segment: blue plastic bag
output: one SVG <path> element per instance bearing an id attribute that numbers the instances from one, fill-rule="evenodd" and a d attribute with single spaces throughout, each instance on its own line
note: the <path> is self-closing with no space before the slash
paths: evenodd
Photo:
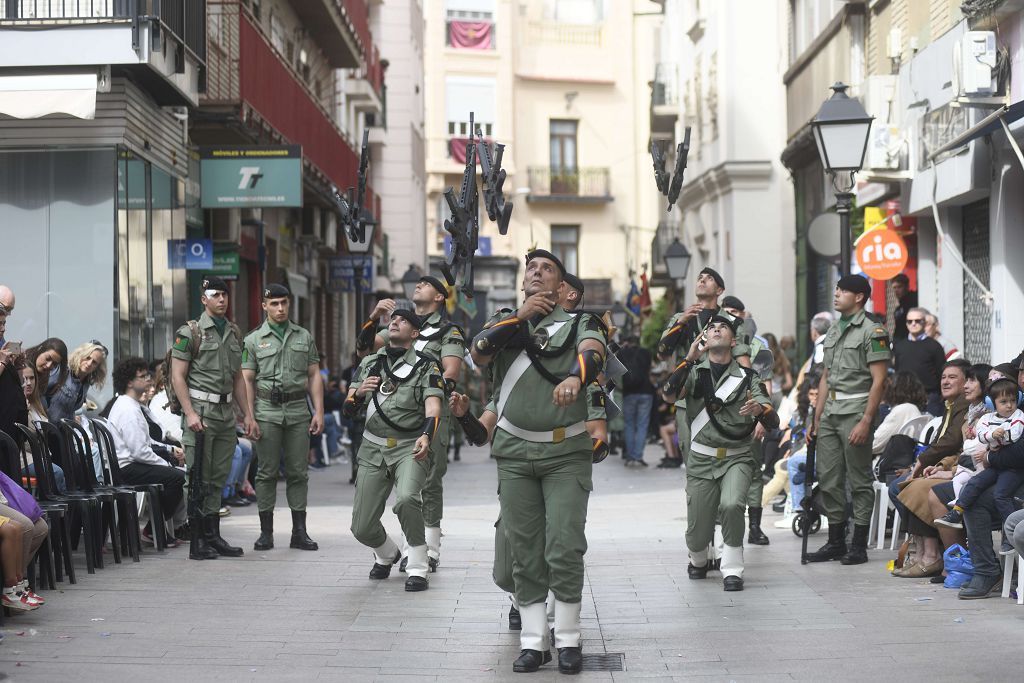
<path id="1" fill-rule="evenodd" d="M 969 577 L 973 576 L 974 570 L 969 551 L 959 544 L 954 544 L 947 549 L 943 555 L 945 571 L 949 574 L 955 572 L 965 574 Z"/>
<path id="2" fill-rule="evenodd" d="M 945 588 L 955 589 L 959 589 L 970 581 L 973 575 L 958 571 L 950 571 L 947 575 L 943 583 Z"/>

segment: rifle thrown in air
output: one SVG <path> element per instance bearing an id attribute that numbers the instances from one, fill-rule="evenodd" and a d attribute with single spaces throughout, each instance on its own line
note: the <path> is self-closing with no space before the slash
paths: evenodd
<path id="1" fill-rule="evenodd" d="M 477 127 L 476 132 L 476 147 L 482 171 L 483 184 L 484 207 L 490 220 L 497 223 L 500 235 L 506 236 L 513 208 L 513 203 L 506 200 L 503 194 L 503 184 L 507 177 L 506 171 L 501 168 L 502 158 L 505 145 L 496 142 L 493 159 L 490 148 L 484 139 L 481 129 Z"/>
<path id="2" fill-rule="evenodd" d="M 451 249 L 445 263 L 440 267 L 448 284 L 454 286 L 457 281 L 461 281 L 461 290 L 467 298 L 473 298 L 473 258 L 477 250 L 479 241 L 479 214 L 478 207 L 479 195 L 476 180 L 477 148 L 472 131 L 474 131 L 474 114 L 470 112 L 470 138 L 466 146 L 466 159 L 462 182 L 458 198 L 451 186 L 445 190 L 444 197 L 451 212 L 451 218 L 445 220 L 444 227 L 451 237 Z"/>
<path id="3" fill-rule="evenodd" d="M 677 145 L 676 152 L 675 165 L 672 174 L 665 170 L 666 161 L 664 154 L 656 142 L 652 140 L 650 147 L 654 167 L 656 184 L 658 189 L 668 200 L 668 211 L 670 211 L 677 201 L 680 194 L 690 146 L 690 127 L 686 127 L 684 133 L 684 140 Z"/>

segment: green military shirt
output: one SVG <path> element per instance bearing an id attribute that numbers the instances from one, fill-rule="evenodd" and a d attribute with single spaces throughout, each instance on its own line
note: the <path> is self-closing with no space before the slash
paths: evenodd
<path id="1" fill-rule="evenodd" d="M 420 435 L 425 416 L 424 404 L 427 398 L 435 397 L 444 402 L 443 377 L 438 362 L 419 357 L 414 349 L 410 349 L 396 361 L 390 361 L 385 347 L 363 359 L 353 380 L 353 385 L 357 386 L 369 376 L 373 368 L 379 367 L 379 374 L 385 382 L 388 378 L 388 370 L 397 376 L 395 392 L 386 397 L 378 391 L 376 397 L 379 408 L 373 404 L 373 396 L 367 399 L 365 432 L 392 441 L 392 445 L 379 445 L 364 439 L 360 452 L 360 458 L 375 464 L 383 463 L 391 466 L 411 454 L 414 441 Z M 402 430 L 397 430 L 382 419 L 381 412 Z"/>
<path id="2" fill-rule="evenodd" d="M 865 409 L 872 384 L 872 376 L 868 365 L 875 362 L 888 362 L 890 358 L 890 345 L 886 329 L 874 322 L 861 310 L 848 321 L 835 321 L 826 334 L 824 342 L 824 364 L 828 371 L 828 393 L 824 414 L 847 415 L 862 413 Z M 854 395 L 858 397 L 843 399 L 840 394 Z"/>
<path id="3" fill-rule="evenodd" d="M 306 400 L 309 365 L 319 365 L 320 358 L 314 339 L 308 330 L 289 321 L 281 339 L 271 327 L 266 319 L 262 324 L 245 337 L 241 368 L 255 371 L 256 396 L 254 402 L 256 419 L 280 424 L 297 421 L 309 421 L 310 413 Z M 276 385 L 283 392 L 285 402 L 276 406 L 270 402 L 270 393 Z"/>
<path id="4" fill-rule="evenodd" d="M 228 394 L 234 391 L 234 379 L 241 367 L 242 343 L 237 326 L 229 321 L 225 327 L 223 337 L 218 331 L 212 317 L 204 311 L 197 321 L 202 339 L 194 340 L 188 323 L 177 329 L 171 357 L 190 362 L 186 380 L 189 388 L 214 394 Z M 234 413 L 230 403 L 212 404 L 192 398 L 192 402 L 198 412 L 201 407 L 204 417 L 234 422 Z"/>
<path id="5" fill-rule="evenodd" d="M 509 392 L 501 418 L 505 418 L 518 428 L 531 431 L 551 431 L 588 420 L 590 414 L 587 390 L 581 391 L 573 404 L 565 407 L 555 406 L 552 402 L 553 385 L 531 364 L 513 386 L 504 381 L 513 364 L 523 351 L 518 348 L 506 348 L 498 353 L 493 361 L 495 403 L 499 403 L 505 392 Z M 592 339 L 599 341 L 603 347 L 606 343 L 604 328 L 591 313 L 572 315 L 557 305 L 552 312 L 536 324 L 527 323 L 531 336 L 540 327 L 548 328 L 557 324 L 559 328 L 550 334 L 545 348 L 547 352 L 562 348 L 564 352 L 554 357 L 541 357 L 539 361 L 550 374 L 562 378 L 567 376 L 576 358 L 575 350 L 583 340 Z M 495 432 L 493 451 L 496 456 L 520 459 L 544 459 L 572 453 L 586 454 L 589 459 L 592 445 L 586 432 L 565 439 L 558 443 L 535 443 L 514 436 L 499 426 Z M 575 330 L 575 340 L 571 340 Z"/>
<path id="6" fill-rule="evenodd" d="M 705 398 L 696 396 L 701 372 L 710 372 L 712 366 L 707 356 L 693 367 L 686 380 L 684 402 L 687 421 L 691 426 L 691 441 L 714 449 L 739 449 L 745 452 L 720 457 L 701 454 L 691 451 L 687 464 L 688 474 L 700 478 L 717 478 L 728 465 L 725 460 L 729 458 L 748 457 L 753 433 L 738 439 L 719 430 L 714 423 L 702 416 L 706 406 Z M 714 416 L 719 425 L 730 432 L 743 432 L 753 424 L 754 417 L 740 415 L 739 410 L 746 402 L 746 392 L 749 391 L 753 400 L 760 404 L 770 406 L 772 402 L 763 390 L 761 383 L 755 375 L 745 389 L 743 379 L 747 371 L 734 359 L 715 383 L 716 395 L 726 403 Z M 728 384 L 733 387 L 726 392 L 723 388 Z"/>
<path id="7" fill-rule="evenodd" d="M 461 329 L 456 325 L 446 323 L 443 319 L 439 309 L 422 320 L 420 335 L 414 342 L 413 346 L 414 350 L 421 352 L 438 361 L 446 357 L 455 357 L 462 359 L 465 353 L 465 340 Z M 385 348 L 389 340 L 389 331 L 385 328 L 379 332 L 377 336 L 383 339 Z"/>

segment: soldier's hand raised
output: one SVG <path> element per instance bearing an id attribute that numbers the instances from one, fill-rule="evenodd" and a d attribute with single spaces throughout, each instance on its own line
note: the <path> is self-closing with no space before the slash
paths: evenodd
<path id="1" fill-rule="evenodd" d="M 699 302 L 686 308 L 683 312 L 682 319 L 685 321 L 693 318 L 697 316 L 700 312 L 704 310 L 703 304 Z"/>
<path id="2" fill-rule="evenodd" d="M 461 394 L 453 391 L 449 398 L 449 406 L 452 413 L 455 417 L 462 417 L 467 413 L 469 405 L 469 397 L 465 394 Z"/>
<path id="3" fill-rule="evenodd" d="M 523 304 L 517 311 L 516 316 L 519 320 L 529 320 L 538 315 L 547 316 L 553 309 L 555 304 L 550 297 L 554 293 L 545 291 L 536 293 L 526 298 Z"/>
<path id="4" fill-rule="evenodd" d="M 430 444 L 430 438 L 425 434 L 418 436 L 414 446 L 413 453 L 414 459 L 418 461 L 426 458 L 429 452 Z"/>
<path id="5" fill-rule="evenodd" d="M 396 308 L 396 302 L 392 299 L 384 299 L 377 302 L 370 316 L 371 318 L 376 319 L 386 314 L 389 318 Z"/>
<path id="6" fill-rule="evenodd" d="M 380 385 L 382 379 L 378 376 L 369 376 L 360 385 L 356 391 L 357 396 L 362 397 L 376 392 Z"/>

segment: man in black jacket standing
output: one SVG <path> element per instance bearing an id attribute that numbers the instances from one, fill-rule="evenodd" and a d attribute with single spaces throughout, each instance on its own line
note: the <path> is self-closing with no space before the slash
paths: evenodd
<path id="1" fill-rule="evenodd" d="M 925 320 L 929 313 L 926 309 L 915 307 L 907 311 L 906 318 L 907 333 L 902 337 L 896 336 L 893 347 L 894 368 L 897 372 L 906 371 L 913 373 L 924 385 L 928 397 L 927 412 L 937 417 L 942 417 L 944 409 L 939 386 L 942 369 L 945 364 L 945 351 L 940 343 L 925 333 Z"/>
<path id="2" fill-rule="evenodd" d="M 643 456 L 654 398 L 655 389 L 650 380 L 652 356 L 648 350 L 639 345 L 637 336 L 626 337 L 617 357 L 627 369 L 627 373 L 622 380 L 623 408 L 625 428 L 626 467 L 646 466 Z"/>

